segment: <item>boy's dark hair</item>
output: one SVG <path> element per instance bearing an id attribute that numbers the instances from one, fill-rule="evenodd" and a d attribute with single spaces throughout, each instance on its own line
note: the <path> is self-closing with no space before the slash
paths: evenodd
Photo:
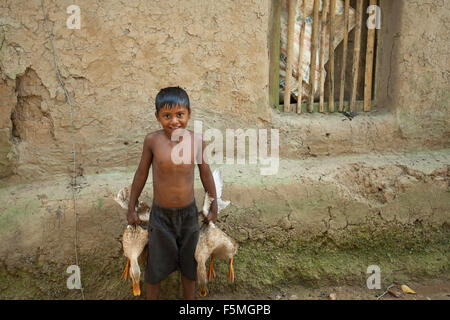
<path id="1" fill-rule="evenodd" d="M 166 107 L 171 108 L 178 105 L 181 106 L 185 106 L 190 112 L 190 105 L 189 98 L 185 90 L 179 87 L 169 87 L 160 90 L 155 99 L 156 112 L 159 112 L 160 108 Z"/>

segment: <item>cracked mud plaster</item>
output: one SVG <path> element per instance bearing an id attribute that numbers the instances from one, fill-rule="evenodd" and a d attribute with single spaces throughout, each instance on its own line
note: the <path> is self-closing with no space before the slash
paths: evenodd
<path id="1" fill-rule="evenodd" d="M 86 172 L 97 172 L 109 167 L 136 166 L 141 152 L 140 144 L 146 133 L 160 128 L 153 115 L 153 99 L 160 88 L 180 84 L 190 95 L 194 113 L 192 119 L 205 121 L 205 127 L 224 128 L 268 127 L 280 129 L 281 157 L 289 159 L 414 149 L 429 148 L 444 148 L 449 146 L 448 94 L 447 85 L 449 72 L 445 57 L 448 47 L 449 28 L 441 28 L 441 21 L 448 21 L 449 9 L 438 0 L 425 3 L 400 1 L 383 3 L 385 29 L 379 30 L 382 43 L 380 62 L 380 91 L 388 91 L 388 100 L 377 105 L 381 112 L 359 116 L 351 122 L 332 115 L 281 115 L 271 111 L 268 102 L 268 31 L 271 1 L 185 1 L 182 6 L 176 1 L 84 1 L 77 3 L 81 10 L 82 25 L 80 30 L 69 30 L 66 26 L 68 1 L 48 2 L 47 8 L 62 75 L 74 105 L 74 122 L 77 148 L 83 157 L 80 161 Z M 51 48 L 46 32 L 39 2 L 20 2 L 8 0 L 0 3 L 0 62 L 1 72 L 2 112 L 0 126 L 3 131 L 0 161 L 5 164 L 3 176 L 15 173 L 22 179 L 70 173 L 70 117 L 64 95 L 57 81 Z M 21 135 L 12 131 L 11 112 L 16 108 L 15 79 L 24 76 L 27 70 L 32 70 L 40 82 L 42 93 L 22 99 L 37 105 L 40 98 L 43 125 L 38 132 L 27 131 Z M 21 139 L 13 142 L 14 134 Z"/>
<path id="2" fill-rule="evenodd" d="M 404 266 L 410 274 L 427 273 L 437 274 L 449 267 L 441 247 L 447 250 L 449 206 L 448 194 L 450 178 L 449 166 L 444 164 L 447 158 L 445 150 L 428 153 L 391 155 L 380 158 L 376 155 L 352 156 L 336 162 L 334 158 L 286 162 L 282 160 L 279 175 L 262 180 L 249 168 L 241 173 L 230 166 L 223 167 L 224 186 L 223 198 L 231 201 L 231 205 L 219 215 L 218 226 L 240 243 L 240 250 L 236 256 L 237 282 L 232 288 L 218 279 L 212 284 L 227 289 L 260 288 L 286 280 L 325 281 L 331 276 L 334 281 L 351 278 L 358 280 L 358 271 L 375 255 L 385 258 L 387 265 L 383 267 L 385 275 Z M 0 242 L 12 244 L 0 248 L 0 284 L 2 297 L 22 297 L 32 290 L 37 296 L 66 297 L 72 294 L 53 281 L 45 281 L 53 290 L 43 290 L 42 279 L 58 279 L 65 284 L 60 272 L 73 258 L 73 204 L 65 176 L 55 180 L 38 182 L 21 185 L 13 184 L 0 189 Z M 108 174 L 86 175 L 77 202 L 79 218 L 79 244 L 87 291 L 91 297 L 125 297 L 130 294 L 129 287 L 121 282 L 119 277 L 124 265 L 120 240 L 126 222 L 123 210 L 113 201 L 113 195 L 129 181 L 130 173 L 115 171 Z M 174 296 L 179 288 L 176 274 L 167 281 L 167 293 Z M 195 194 L 198 204 L 202 201 L 204 192 L 197 178 Z M 151 183 L 145 187 L 145 201 L 151 193 Z M 217 263 L 217 274 L 227 274 L 221 269 L 225 264 Z M 12 275 L 19 281 L 13 286 L 8 280 Z M 392 199 L 386 191 L 390 189 L 396 194 Z M 112 286 L 114 290 L 104 290 L 104 284 Z M 426 247 L 427 253 L 415 253 Z M 20 287 L 28 283 L 29 291 Z M 350 263 L 355 269 L 346 268 Z M 396 262 L 402 258 L 402 266 Z M 266 268 L 269 260 L 272 268 Z M 255 270 L 260 272 L 254 277 Z"/>
<path id="3" fill-rule="evenodd" d="M 194 112 L 193 119 L 205 120 L 205 127 L 233 128 L 259 126 L 254 119 L 261 118 L 268 127 L 282 128 L 281 154 L 285 161 L 296 160 L 292 165 L 281 163 L 280 176 L 271 182 L 250 176 L 235 178 L 224 190 L 224 198 L 233 201 L 219 226 L 243 244 L 236 258 L 237 289 L 265 287 L 279 281 L 320 279 L 322 269 L 334 278 L 352 276 L 351 270 L 361 270 L 353 256 L 342 261 L 317 255 L 317 248 L 330 247 L 360 249 L 362 258 L 368 247 L 396 250 L 424 245 L 429 250 L 429 235 L 448 239 L 448 166 L 443 165 L 446 153 L 441 158 L 440 169 L 426 172 L 411 165 L 378 165 L 387 157 L 381 151 L 448 147 L 448 66 L 446 62 L 449 29 L 441 26 L 448 24 L 449 9 L 442 0 L 420 1 L 395 0 L 395 10 L 390 18 L 398 21 L 398 30 L 386 36 L 395 38 L 386 51 L 389 68 L 389 101 L 380 108 L 389 112 L 371 117 L 359 116 L 351 123 L 338 117 L 317 115 L 298 116 L 271 114 L 268 103 L 268 34 L 270 1 L 184 1 L 181 7 L 179 1 L 77 1 L 82 13 L 82 29 L 73 31 L 66 28 L 66 9 L 72 1 L 46 1 L 62 75 L 74 104 L 74 115 L 80 171 L 87 168 L 93 172 L 109 167 L 136 167 L 145 133 L 159 128 L 153 116 L 153 100 L 160 87 L 180 85 L 189 91 Z M 0 176 L 16 173 L 25 180 L 71 171 L 70 121 L 66 102 L 57 80 L 39 1 L 3 0 L 0 4 Z M 67 175 L 63 180 L 35 186 L 14 186 L 15 198 L 7 188 L 0 189 L 2 243 L 14 243 L 0 248 L 0 290 L 2 297 L 27 298 L 78 298 L 78 293 L 67 292 L 63 270 L 73 259 L 73 222 L 71 202 L 66 192 Z M 125 298 L 131 290 L 117 278 L 123 267 L 120 239 L 125 218 L 111 198 L 112 192 L 129 182 L 129 172 L 116 171 L 110 175 L 90 177 L 89 184 L 80 196 L 80 252 L 88 295 L 95 298 Z M 448 270 L 448 260 L 440 254 L 414 255 L 414 263 L 405 266 L 426 274 Z M 365 153 L 363 159 L 341 166 L 342 158 L 325 158 L 329 156 Z M 369 164 L 367 152 L 375 152 L 379 158 Z M 167 291 L 176 292 L 181 288 L 172 280 Z M 340 165 L 329 169 L 319 166 L 322 161 Z M 300 251 L 303 246 L 312 248 L 312 254 Z M 427 153 L 419 163 L 433 158 Z M 404 157 L 400 156 L 391 163 L 402 162 Z M 203 193 L 197 190 L 196 198 L 201 199 Z M 309 164 L 298 159 L 312 159 Z"/>
<path id="4" fill-rule="evenodd" d="M 76 2 L 81 11 L 81 30 L 71 30 L 66 27 L 68 1 L 46 2 L 50 27 L 53 33 L 61 74 L 73 101 L 77 146 L 83 150 L 83 164 L 94 170 L 134 163 L 139 157 L 141 147 L 133 143 L 125 150 L 124 141 L 142 141 L 146 133 L 159 128 L 154 116 L 154 99 L 160 88 L 179 85 L 189 93 L 194 114 L 210 113 L 205 118 L 221 118 L 226 114 L 252 122 L 258 118 L 269 120 L 271 115 L 267 92 L 268 70 L 267 38 L 269 22 L 270 1 L 184 1 L 181 6 L 179 1 L 84 1 Z M 18 118 L 15 126 L 19 132 L 10 133 L 20 138 L 17 148 L 20 155 L 18 162 L 13 164 L 19 176 L 25 179 L 30 176 L 42 176 L 68 172 L 70 149 L 67 145 L 70 135 L 68 107 L 56 77 L 51 46 L 45 29 L 40 1 L 6 1 L 0 3 L 0 65 L 3 82 L 25 76 L 26 70 L 33 71 L 43 91 L 21 99 L 42 110 L 42 115 L 32 114 L 33 121 L 42 122 L 35 133 Z M 7 104 L 7 111 L 12 112 L 17 103 Z M 2 128 L 12 128 L 12 123 L 2 123 Z"/>
<path id="5" fill-rule="evenodd" d="M 449 128 L 449 112 L 450 98 L 448 87 L 450 71 L 448 61 L 450 28 L 444 26 L 449 25 L 450 9 L 445 0 L 435 0 L 433 1 L 396 1 L 394 8 L 402 13 L 396 31 L 393 36 L 390 67 L 389 95 L 391 104 L 395 107 L 397 120 L 403 137 L 410 140 L 421 140 L 428 146 L 448 146 Z M 397 15 L 390 19 L 398 19 Z"/>
<path id="6" fill-rule="evenodd" d="M 428 174 L 404 165 L 373 166 L 363 163 L 355 163 L 339 166 L 338 170 L 322 171 L 322 179 L 306 174 L 302 179 L 301 185 L 292 183 L 257 186 L 245 188 L 245 201 L 239 201 L 242 188 L 227 190 L 227 196 L 231 198 L 234 210 L 227 214 L 224 228 L 241 241 L 274 241 L 278 243 L 300 240 L 311 239 L 321 234 L 338 243 L 342 242 L 354 232 L 361 229 L 374 230 L 388 230 L 403 226 L 439 226 L 448 222 L 448 201 L 446 195 L 450 186 L 450 167 L 447 165 Z"/>

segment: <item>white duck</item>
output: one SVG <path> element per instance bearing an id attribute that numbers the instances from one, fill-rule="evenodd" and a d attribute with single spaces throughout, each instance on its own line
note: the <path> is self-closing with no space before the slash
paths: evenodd
<path id="1" fill-rule="evenodd" d="M 215 273 L 213 265 L 214 258 L 217 258 L 230 261 L 228 277 L 232 283 L 234 280 L 233 259 L 238 249 L 238 243 L 227 235 L 212 222 L 210 222 L 201 226 L 198 242 L 195 253 L 195 258 L 198 264 L 197 273 L 198 282 L 200 290 L 200 296 L 204 297 L 208 293 L 206 288 L 207 282 L 215 278 Z M 229 205 L 230 201 L 223 201 L 221 198 L 223 184 L 220 170 L 215 170 L 213 174 L 216 188 L 218 207 L 218 213 L 227 206 Z M 206 192 L 204 203 L 202 210 L 202 214 L 206 217 L 208 214 L 211 203 L 214 200 Z M 206 272 L 206 261 L 211 256 L 208 274 Z"/>
<path id="2" fill-rule="evenodd" d="M 141 259 L 147 253 L 144 250 L 148 242 L 148 231 L 140 226 L 133 225 L 135 226 L 128 225 L 124 231 L 122 243 L 123 245 L 124 254 L 127 258 L 127 263 L 122 274 L 122 279 L 127 280 L 131 277 L 133 285 L 133 292 L 134 296 L 139 296 L 141 292 L 139 283 L 141 274 L 138 262 L 138 258 L 142 255 Z M 117 203 L 124 209 L 128 209 L 128 206 L 130 194 L 130 187 L 124 187 L 114 198 Z M 150 208 L 145 202 L 138 201 L 136 211 L 140 220 L 148 223 L 150 214 Z"/>

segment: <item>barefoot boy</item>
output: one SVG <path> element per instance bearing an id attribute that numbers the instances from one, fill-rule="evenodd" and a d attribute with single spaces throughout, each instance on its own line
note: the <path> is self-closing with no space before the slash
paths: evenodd
<path id="1" fill-rule="evenodd" d="M 184 90 L 178 87 L 170 87 L 161 90 L 155 98 L 156 110 L 155 115 L 163 129 L 151 133 L 146 136 L 143 147 L 143 153 L 132 184 L 128 211 L 127 215 L 128 225 L 139 224 L 140 221 L 135 210 L 135 205 L 147 180 L 149 169 L 152 164 L 153 184 L 153 201 L 149 227 L 149 250 L 147 266 L 145 273 L 147 299 L 157 299 L 161 281 L 175 270 L 180 270 L 185 299 L 195 299 L 195 284 L 197 272 L 197 263 L 194 258 L 194 254 L 199 235 L 198 212 L 194 197 L 194 157 L 199 155 L 201 160 L 198 166 L 201 180 L 206 192 L 214 198 L 207 220 L 216 222 L 217 216 L 217 204 L 215 184 L 209 167 L 202 155 L 205 145 L 201 137 L 186 129 L 191 113 L 188 95 Z M 186 138 L 191 146 L 190 161 L 174 161 L 173 149 Z M 201 150 L 194 150 L 194 139 L 198 139 L 196 145 L 201 146 Z M 180 132 L 188 136 L 180 137 Z"/>

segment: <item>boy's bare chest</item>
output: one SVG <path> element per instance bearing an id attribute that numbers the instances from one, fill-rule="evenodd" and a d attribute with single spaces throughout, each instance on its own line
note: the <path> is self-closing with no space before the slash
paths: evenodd
<path id="1" fill-rule="evenodd" d="M 193 148 L 180 144 L 175 144 L 173 145 L 162 145 L 157 147 L 153 152 L 153 161 L 152 165 L 159 170 L 163 172 L 169 173 L 174 171 L 179 172 L 185 170 L 191 170 L 194 166 L 194 153 Z"/>

